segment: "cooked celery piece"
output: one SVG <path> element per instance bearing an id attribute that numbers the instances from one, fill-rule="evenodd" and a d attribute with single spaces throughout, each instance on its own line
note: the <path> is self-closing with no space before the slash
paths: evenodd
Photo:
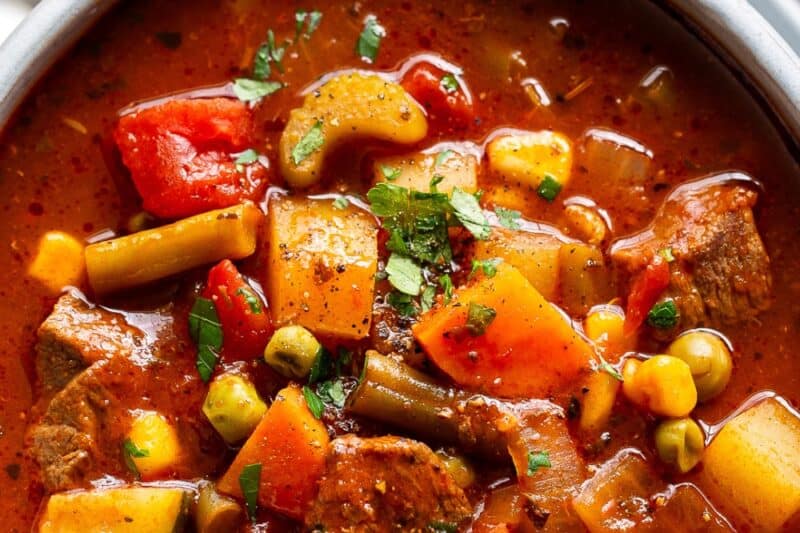
<path id="1" fill-rule="evenodd" d="M 237 530 L 242 521 L 243 509 L 236 501 L 220 494 L 211 482 L 203 484 L 200 488 L 195 515 L 196 528 L 198 533 L 223 533 Z"/>
<path id="2" fill-rule="evenodd" d="M 39 533 L 80 533 L 106 531 L 117 533 L 170 533 L 183 531 L 186 520 L 191 493 L 181 488 L 145 486 L 131 486 L 111 489 L 98 489 L 60 493 L 52 495 L 46 503 L 39 525 Z"/>
<path id="3" fill-rule="evenodd" d="M 217 431 L 227 443 L 236 443 L 249 436 L 267 410 L 267 406 L 259 396 L 253 384 L 243 376 L 229 373 L 225 373 L 216 378 L 210 385 L 202 408 L 203 412 Z"/>
<path id="4" fill-rule="evenodd" d="M 96 293 L 107 293 L 151 282 L 196 267 L 224 259 L 240 259 L 250 255 L 255 251 L 258 228 L 263 217 L 257 206 L 248 203 L 208 212 L 187 218 L 171 224 L 88 246 L 84 252 L 89 282 Z"/>

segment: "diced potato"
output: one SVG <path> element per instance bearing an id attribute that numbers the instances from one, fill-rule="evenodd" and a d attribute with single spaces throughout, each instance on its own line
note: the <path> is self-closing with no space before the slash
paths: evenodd
<path id="1" fill-rule="evenodd" d="M 517 485 L 508 485 L 494 490 L 487 496 L 479 515 L 472 526 L 473 533 L 504 533 L 514 531 L 525 533 L 537 531 L 526 511 L 526 498 L 520 491 Z"/>
<path id="2" fill-rule="evenodd" d="M 758 531 L 777 531 L 800 510 L 800 418 L 774 398 L 765 400 L 750 408 L 726 423 L 705 451 L 701 476 L 712 500 L 722 502 L 735 510 Z"/>
<path id="3" fill-rule="evenodd" d="M 580 243 L 569 243 L 561 247 L 559 254 L 560 263 L 561 297 L 562 306 L 570 313 L 574 315 L 585 315 L 592 306 L 608 302 L 614 297 L 614 290 L 609 269 L 606 264 L 601 250 L 594 246 Z"/>
<path id="4" fill-rule="evenodd" d="M 601 177 L 609 187 L 635 184 L 641 186 L 648 176 L 653 155 L 644 145 L 633 139 L 610 130 L 596 128 L 588 131 L 584 137 L 581 158 L 582 165 L 586 167 L 593 176 Z"/>
<path id="5" fill-rule="evenodd" d="M 518 269 L 533 286 L 548 300 L 552 301 L 557 300 L 559 281 L 559 251 L 562 246 L 562 242 L 552 234 L 508 230 L 501 228 L 494 228 L 488 239 L 475 241 L 474 258 L 480 260 L 499 258 Z"/>
<path id="6" fill-rule="evenodd" d="M 580 419 L 579 425 L 581 430 L 589 432 L 597 432 L 604 428 L 610 418 L 620 385 L 620 381 L 604 371 L 596 371 L 589 375 L 583 389 L 586 393 L 582 396 Z"/>
<path id="7" fill-rule="evenodd" d="M 186 490 L 178 488 L 156 487 L 132 487 L 101 489 L 54 494 L 48 500 L 39 523 L 39 532 L 44 533 L 91 533 L 95 532 L 134 533 L 169 533 L 183 531 L 186 520 L 190 495 Z"/>
<path id="8" fill-rule="evenodd" d="M 142 457 L 130 456 L 143 480 L 153 479 L 159 474 L 169 469 L 179 461 L 181 449 L 175 429 L 164 416 L 154 411 L 135 411 L 133 419 L 127 437 L 138 449 L 147 454 Z"/>
<path id="9" fill-rule="evenodd" d="M 287 124 L 281 136 L 279 148 L 281 171 L 288 184 L 294 187 L 306 187 L 318 181 L 321 177 L 322 165 L 327 153 L 346 140 L 357 137 L 369 137 L 401 144 L 413 144 L 423 139 L 427 133 L 427 120 L 421 108 L 401 86 L 377 76 L 357 73 L 346 73 L 334 77 L 306 96 L 302 107 L 292 110 Z M 314 150 L 299 150 L 298 146 L 316 126 L 321 141 Z"/>
<path id="10" fill-rule="evenodd" d="M 534 188 L 530 187 L 520 187 L 506 183 L 499 183 L 494 186 L 489 188 L 481 198 L 481 204 L 491 208 L 499 206 L 509 209 L 520 211 L 521 213 L 526 214 L 530 211 L 529 206 L 535 205 L 536 199 L 536 193 Z"/>
<path id="11" fill-rule="evenodd" d="M 268 289 L 273 318 L 277 326 L 292 324 L 302 325 L 316 334 L 355 339 L 363 338 L 369 333 L 378 256 L 376 223 L 370 215 L 352 206 L 342 209 L 336 209 L 331 201 L 284 197 L 272 199 L 269 208 L 269 252 Z"/>
<path id="12" fill-rule="evenodd" d="M 570 180 L 572 165 L 572 143 L 566 136 L 558 132 L 544 130 L 535 132 L 519 132 L 497 137 L 490 142 L 487 148 L 490 170 L 502 176 L 507 183 L 523 187 L 537 188 L 546 174 L 550 175 L 564 187 Z"/>
<path id="13" fill-rule="evenodd" d="M 60 231 L 49 231 L 42 236 L 39 242 L 35 258 L 28 268 L 28 275 L 45 285 L 52 293 L 59 293 L 65 286 L 74 285 L 79 285 L 84 275 L 85 267 L 83 255 L 84 247 L 82 243 L 70 235 Z"/>
<path id="14" fill-rule="evenodd" d="M 211 211 L 184 219 L 169 225 L 90 245 L 84 251 L 89 282 L 96 293 L 106 293 L 154 281 L 195 267 L 225 259 L 239 259 L 249 256 L 255 251 L 258 228 L 263 218 L 259 209 L 252 204 L 241 204 L 227 208 Z"/>
<path id="15" fill-rule="evenodd" d="M 396 185 L 424 192 L 429 192 L 432 178 L 437 175 L 442 176 L 443 180 L 437 185 L 437 190 L 448 194 L 456 187 L 467 192 L 475 192 L 477 188 L 477 162 L 475 156 L 469 154 L 465 155 L 455 152 L 449 152 L 437 166 L 436 162 L 440 154 L 417 153 L 379 158 L 374 162 L 374 179 L 375 183 L 388 181 Z M 387 176 L 393 177 L 397 175 L 392 181 Z"/>

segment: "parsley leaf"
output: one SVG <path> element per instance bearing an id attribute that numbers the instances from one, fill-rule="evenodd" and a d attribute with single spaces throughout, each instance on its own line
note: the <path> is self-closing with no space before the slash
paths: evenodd
<path id="1" fill-rule="evenodd" d="M 529 451 L 527 457 L 528 462 L 527 475 L 531 476 L 537 472 L 539 468 L 546 467 L 548 468 L 552 467 L 549 457 L 549 451 Z"/>
<path id="2" fill-rule="evenodd" d="M 321 344 L 315 355 L 315 358 L 310 371 L 308 383 L 310 385 L 322 380 L 330 374 L 331 365 L 332 365 L 331 355 Z"/>
<path id="3" fill-rule="evenodd" d="M 333 202 L 333 207 L 338 210 L 342 210 L 346 209 L 349 205 L 349 200 L 344 196 L 338 196 Z"/>
<path id="4" fill-rule="evenodd" d="M 417 310 L 410 295 L 404 294 L 397 291 L 391 291 L 386 298 L 387 303 L 393 307 L 401 316 L 412 317 L 417 315 Z"/>
<path id="5" fill-rule="evenodd" d="M 260 314 L 264 311 L 262 309 L 262 304 L 260 298 L 256 295 L 254 291 L 248 287 L 241 287 L 234 293 L 239 296 L 242 296 L 245 301 L 253 314 Z"/>
<path id="6" fill-rule="evenodd" d="M 320 397 L 308 385 L 304 385 L 302 391 L 307 404 L 310 411 L 315 418 L 320 419 L 324 411 L 324 405 Z"/>
<path id="7" fill-rule="evenodd" d="M 423 312 L 426 312 L 432 308 L 434 304 L 434 300 L 436 292 L 436 288 L 432 285 L 427 285 L 423 291 L 420 299 L 421 307 Z"/>
<path id="8" fill-rule="evenodd" d="M 313 11 L 309 13 L 305 11 L 297 11 L 295 14 L 295 41 L 302 33 L 306 40 L 309 40 L 312 34 L 313 34 L 320 24 L 323 16 L 321 12 L 317 11 Z M 305 24 L 305 32 L 302 31 Z"/>
<path id="9" fill-rule="evenodd" d="M 403 256 L 396 253 L 392 253 L 384 269 L 388 275 L 388 279 L 392 286 L 401 292 L 408 295 L 415 296 L 419 294 L 423 280 L 421 267 L 409 257 Z"/>
<path id="10" fill-rule="evenodd" d="M 458 81 L 455 76 L 451 73 L 447 73 L 440 79 L 440 86 L 449 94 L 453 94 L 458 91 L 460 86 Z"/>
<path id="11" fill-rule="evenodd" d="M 433 533 L 455 533 L 459 530 L 457 524 L 447 522 L 436 521 L 430 522 L 427 526 L 427 530 Z"/>
<path id="12" fill-rule="evenodd" d="M 240 100 L 246 102 L 250 102 L 258 100 L 275 92 L 283 87 L 282 83 L 274 81 L 261 81 L 244 78 L 238 78 L 234 81 L 233 90 L 236 97 Z"/>
<path id="13" fill-rule="evenodd" d="M 259 156 L 258 152 L 252 148 L 244 151 L 238 154 L 234 162 L 237 165 L 244 165 L 251 164 L 257 161 Z"/>
<path id="14" fill-rule="evenodd" d="M 380 165 L 380 170 L 385 180 L 390 181 L 394 181 L 401 175 L 402 171 L 400 168 L 391 167 L 384 165 Z"/>
<path id="15" fill-rule="evenodd" d="M 140 474 L 133 458 L 140 458 L 149 457 L 149 450 L 139 448 L 130 438 L 126 438 L 123 444 L 123 454 L 125 465 L 134 475 L 136 479 L 139 479 Z"/>
<path id="16" fill-rule="evenodd" d="M 648 313 L 647 318 L 647 322 L 649 325 L 658 329 L 669 329 L 673 327 L 678 323 L 679 315 L 676 305 L 673 300 L 669 299 L 655 304 Z"/>
<path id="17" fill-rule="evenodd" d="M 325 140 L 322 128 L 323 122 L 318 119 L 305 135 L 295 146 L 291 152 L 291 157 L 294 164 L 298 165 L 312 154 L 323 146 Z"/>
<path id="18" fill-rule="evenodd" d="M 522 214 L 518 211 L 505 208 L 501 206 L 497 206 L 495 210 L 499 223 L 504 227 L 512 230 L 516 230 L 520 228 L 518 221 Z"/>
<path id="19" fill-rule="evenodd" d="M 453 290 L 454 289 L 451 277 L 447 274 L 444 274 L 439 277 L 439 283 L 443 290 L 444 294 L 444 305 L 448 304 L 452 298 Z"/>
<path id="20" fill-rule="evenodd" d="M 247 465 L 243 467 L 239 476 L 239 485 L 246 504 L 247 512 L 251 522 L 255 523 L 257 519 L 258 498 L 258 494 L 260 486 L 260 480 L 262 467 L 261 463 L 256 463 Z"/>
<path id="21" fill-rule="evenodd" d="M 675 258 L 673 254 L 672 248 L 668 247 L 666 247 L 659 250 L 658 249 L 658 254 L 668 263 L 675 261 Z"/>
<path id="22" fill-rule="evenodd" d="M 614 367 L 603 358 L 603 356 L 598 353 L 598 356 L 600 360 L 599 369 L 605 372 L 620 382 L 624 381 L 622 374 Z"/>
<path id="23" fill-rule="evenodd" d="M 286 50 L 285 46 L 277 46 L 275 42 L 275 37 L 273 31 L 270 29 L 267 34 L 267 43 L 266 41 L 268 56 L 270 61 L 274 62 L 276 67 L 281 72 L 285 71 L 281 62 Z"/>
<path id="24" fill-rule="evenodd" d="M 197 297 L 189 314 L 189 334 L 197 346 L 197 355 L 196 366 L 202 380 L 208 383 L 218 359 L 218 353 L 223 343 L 223 334 L 220 322 L 213 302 L 207 298 Z"/>
<path id="25" fill-rule="evenodd" d="M 378 54 L 382 38 L 386 36 L 386 31 L 380 24 L 374 15 L 370 15 L 366 17 L 364 27 L 359 37 L 356 47 L 356 53 L 363 60 L 368 63 L 373 63 Z"/>
<path id="26" fill-rule="evenodd" d="M 458 188 L 454 188 L 450 201 L 456 217 L 466 229 L 470 231 L 477 240 L 484 240 L 489 237 L 490 231 L 490 226 L 477 200 L 474 195 L 464 192 Z"/>
<path id="27" fill-rule="evenodd" d="M 332 405 L 340 409 L 344 407 L 347 397 L 341 380 L 337 379 L 336 380 L 328 381 L 319 384 L 317 391 L 320 398 L 325 404 Z"/>
<path id="28" fill-rule="evenodd" d="M 537 194 L 548 202 L 553 202 L 561 190 L 562 186 L 554 176 L 548 173 L 545 173 L 543 179 L 537 189 Z"/>
<path id="29" fill-rule="evenodd" d="M 496 317 L 496 310 L 490 307 L 470 301 L 468 309 L 466 328 L 470 335 L 477 336 L 484 334 L 489 325 L 493 322 Z"/>
<path id="30" fill-rule="evenodd" d="M 337 377 L 341 377 L 343 372 L 343 367 L 350 365 L 352 362 L 352 352 L 344 347 L 338 347 L 337 352 L 337 358 L 335 362 L 335 372 Z"/>
<path id="31" fill-rule="evenodd" d="M 473 259 L 472 264 L 471 271 L 469 275 L 470 278 L 481 270 L 489 279 L 495 276 L 497 272 L 497 265 L 502 262 L 502 258 L 493 258 L 495 259 L 479 260 Z"/>
<path id="32" fill-rule="evenodd" d="M 439 167 L 453 154 L 453 150 L 445 150 L 439 153 L 438 153 L 436 158 L 434 162 L 434 167 Z"/>
<path id="33" fill-rule="evenodd" d="M 430 192 L 434 193 L 438 192 L 437 189 L 437 185 L 442 182 L 445 178 L 444 176 L 439 174 L 435 174 L 432 178 L 429 184 L 429 186 Z"/>

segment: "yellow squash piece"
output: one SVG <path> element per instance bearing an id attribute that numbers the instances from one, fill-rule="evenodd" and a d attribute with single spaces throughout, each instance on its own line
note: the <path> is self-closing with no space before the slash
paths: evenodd
<path id="1" fill-rule="evenodd" d="M 707 447 L 703 459 L 702 476 L 705 488 L 714 501 L 725 502 L 728 507 L 733 507 L 744 521 L 749 522 L 754 531 L 778 531 L 792 518 L 796 519 L 800 509 L 800 418 L 775 399 L 767 399 L 748 409 L 728 422 Z"/>
<path id="2" fill-rule="evenodd" d="M 343 209 L 337 209 L 331 201 L 285 197 L 272 199 L 269 206 L 268 235 L 269 246 L 268 281 L 269 300 L 273 319 L 277 326 L 292 324 L 301 325 L 318 335 L 357 339 L 367 336 L 370 330 L 375 276 L 378 258 L 377 227 L 374 217 L 351 205 Z"/>
<path id="3" fill-rule="evenodd" d="M 323 162 L 330 151 L 347 139 L 358 138 L 372 138 L 402 144 L 413 144 L 423 139 L 427 133 L 427 121 L 422 110 L 401 86 L 377 76 L 352 72 L 336 76 L 306 96 L 302 107 L 293 110 L 280 139 L 279 154 L 281 171 L 288 184 L 293 187 L 306 187 L 320 180 Z"/>
<path id="4" fill-rule="evenodd" d="M 120 488 L 69 492 L 52 495 L 47 502 L 39 524 L 39 533 L 96 533 L 104 532 L 125 533 L 169 533 L 183 531 L 186 520 L 190 495 L 186 490 L 178 488 L 133 486 Z"/>
<path id="5" fill-rule="evenodd" d="M 42 236 L 39 242 L 35 258 L 28 268 L 28 275 L 40 282 L 54 293 L 60 292 L 65 286 L 74 285 L 79 285 L 84 275 L 85 268 L 83 255 L 84 247 L 82 243 L 67 233 L 59 231 L 49 231 Z"/>
<path id="6" fill-rule="evenodd" d="M 139 451 L 146 455 L 139 457 L 134 454 L 129 454 L 130 460 L 132 460 L 143 480 L 155 479 L 158 475 L 168 470 L 180 461 L 181 447 L 175 429 L 164 416 L 154 411 L 135 411 L 133 419 L 127 437 Z"/>
<path id="7" fill-rule="evenodd" d="M 517 132 L 496 137 L 489 144 L 487 148 L 490 170 L 501 176 L 508 184 L 536 189 L 547 173 L 563 187 L 568 184 L 571 173 L 573 154 L 571 141 L 563 134 L 548 130 L 533 132 Z"/>
<path id="8" fill-rule="evenodd" d="M 429 192 L 432 178 L 437 175 L 443 178 L 437 187 L 438 192 L 449 193 L 456 187 L 466 192 L 474 193 L 477 189 L 477 161 L 474 155 L 466 155 L 450 151 L 429 154 L 419 153 L 383 157 L 376 160 L 374 164 L 374 183 L 389 182 L 402 187 L 424 192 Z"/>
<path id="9" fill-rule="evenodd" d="M 107 293 L 143 284 L 203 265 L 224 259 L 239 259 L 249 256 L 255 251 L 258 229 L 263 217 L 259 209 L 253 204 L 241 204 L 232 207 L 216 210 L 193 216 L 165 226 L 90 245 L 84 251 L 89 282 L 96 293 Z"/>

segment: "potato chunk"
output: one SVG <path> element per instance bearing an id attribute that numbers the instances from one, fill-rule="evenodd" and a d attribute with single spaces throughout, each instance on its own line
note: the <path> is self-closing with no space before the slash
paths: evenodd
<path id="1" fill-rule="evenodd" d="M 562 187 L 567 185 L 570 178 L 572 163 L 572 143 L 566 136 L 557 132 L 545 130 L 534 132 L 518 132 L 497 137 L 488 144 L 487 151 L 491 171 L 500 175 L 508 184 L 536 189 L 546 174 L 551 175 Z"/>
<path id="2" fill-rule="evenodd" d="M 377 267 L 377 228 L 375 220 L 368 214 L 352 206 L 338 210 L 331 201 L 284 197 L 274 199 L 269 206 L 269 252 L 268 291 L 274 320 L 277 326 L 292 324 L 302 325 L 316 334 L 354 339 L 362 338 L 369 334 L 374 290 L 374 278 Z"/>
<path id="3" fill-rule="evenodd" d="M 449 193 L 456 187 L 467 192 L 475 192 L 477 188 L 477 162 L 475 156 L 469 154 L 465 155 L 455 152 L 442 152 L 433 154 L 418 153 L 384 157 L 376 160 L 374 164 L 374 179 L 375 183 L 388 181 L 396 185 L 428 193 L 432 178 L 437 175 L 443 178 L 436 188 L 441 192 Z"/>
<path id="4" fill-rule="evenodd" d="M 106 531 L 121 533 L 163 532 L 168 533 L 183 531 L 190 497 L 188 492 L 181 488 L 151 487 L 125 487 L 110 489 L 99 489 L 55 494 L 48 499 L 38 530 L 42 533 L 82 533 Z"/>
<path id="5" fill-rule="evenodd" d="M 143 480 L 153 479 L 176 464 L 179 460 L 181 449 L 176 431 L 164 416 L 154 411 L 136 411 L 127 437 L 137 448 L 143 452 L 142 456 L 131 455 L 130 459 L 135 465 Z"/>
<path id="6" fill-rule="evenodd" d="M 280 162 L 282 173 L 288 184 L 294 187 L 306 187 L 318 181 L 321 176 L 322 165 L 327 154 L 345 140 L 357 137 L 369 137 L 401 144 L 413 144 L 423 139 L 427 133 L 427 121 L 422 110 L 401 86 L 377 76 L 357 73 L 348 73 L 334 77 L 306 96 L 302 107 L 293 110 L 281 137 L 279 146 Z M 312 143 L 306 142 L 311 131 L 317 140 Z"/>
<path id="7" fill-rule="evenodd" d="M 85 269 L 83 255 L 83 244 L 69 234 L 59 231 L 50 231 L 41 236 L 35 258 L 28 269 L 28 275 L 42 283 L 53 293 L 58 293 L 66 286 L 79 284 L 83 277 Z"/>
<path id="8" fill-rule="evenodd" d="M 777 531 L 789 520 L 800 511 L 800 418 L 773 398 L 762 401 L 727 422 L 705 451 L 703 462 L 702 476 L 708 491 L 715 501 L 724 502 L 732 507 L 747 521 L 760 531 Z"/>

